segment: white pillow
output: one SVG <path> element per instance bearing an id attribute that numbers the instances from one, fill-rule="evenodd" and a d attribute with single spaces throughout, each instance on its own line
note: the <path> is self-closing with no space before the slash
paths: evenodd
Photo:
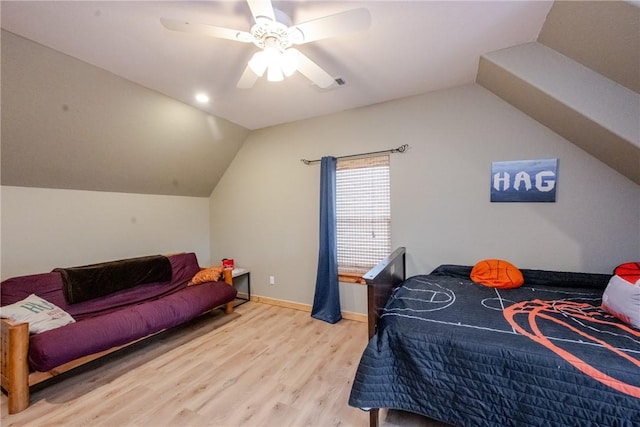
<path id="1" fill-rule="evenodd" d="M 602 299 L 602 308 L 622 321 L 636 328 L 640 329 L 640 279 L 634 284 L 616 275 L 614 275 L 610 280 L 604 292 Z"/>
<path id="2" fill-rule="evenodd" d="M 14 322 L 18 323 L 29 322 L 29 334 L 35 334 L 60 327 L 75 322 L 74 318 L 59 307 L 34 294 L 32 294 L 23 300 L 0 308 L 0 317 L 7 318 Z"/>

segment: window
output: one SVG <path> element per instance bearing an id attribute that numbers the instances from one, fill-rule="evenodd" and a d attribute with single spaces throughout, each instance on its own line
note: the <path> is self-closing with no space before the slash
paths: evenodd
<path id="1" fill-rule="evenodd" d="M 343 159 L 337 161 L 336 182 L 337 250 L 339 275 L 341 281 L 361 282 L 361 276 L 391 253 L 390 195 L 389 155 L 356 159 Z"/>

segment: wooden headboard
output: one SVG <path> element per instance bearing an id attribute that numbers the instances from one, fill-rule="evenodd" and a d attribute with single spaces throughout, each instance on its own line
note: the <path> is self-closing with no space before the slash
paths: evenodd
<path id="1" fill-rule="evenodd" d="M 379 263 L 363 276 L 367 285 L 368 313 L 368 323 L 369 339 L 375 334 L 377 322 L 383 308 L 392 290 L 405 280 L 406 274 L 405 247 L 399 247 Z"/>

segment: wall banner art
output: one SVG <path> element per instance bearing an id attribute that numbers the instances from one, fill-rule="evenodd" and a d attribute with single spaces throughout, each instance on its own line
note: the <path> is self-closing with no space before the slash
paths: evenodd
<path id="1" fill-rule="evenodd" d="M 491 202 L 555 202 L 556 198 L 558 158 L 554 159 L 547 159 L 492 162 L 491 185 Z"/>

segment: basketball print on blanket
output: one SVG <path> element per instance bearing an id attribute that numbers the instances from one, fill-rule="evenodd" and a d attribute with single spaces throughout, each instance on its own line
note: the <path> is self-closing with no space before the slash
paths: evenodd
<path id="1" fill-rule="evenodd" d="M 640 331 L 622 322 L 601 308 L 602 291 L 597 289 L 526 285 L 513 289 L 502 289 L 486 286 L 474 286 L 470 280 L 458 277 L 421 275 L 412 277 L 395 289 L 381 316 L 380 327 L 384 331 L 393 324 L 399 324 L 404 335 L 427 330 L 432 343 L 443 343 L 455 335 L 457 343 L 480 343 L 501 342 L 498 352 L 526 352 L 537 358 L 540 365 L 562 366 L 565 373 L 570 376 L 578 373 L 603 386 L 634 398 L 640 398 L 640 376 L 626 374 L 630 372 L 640 372 Z M 523 337 L 526 342 L 513 337 Z"/>
<path id="2" fill-rule="evenodd" d="M 568 299 L 560 300 L 541 300 L 535 299 L 510 305 L 503 310 L 503 315 L 516 332 L 549 349 L 584 374 L 605 385 L 618 391 L 640 399 L 640 384 L 627 382 L 625 379 L 617 377 L 624 369 L 607 369 L 585 361 L 571 346 L 576 343 L 591 345 L 593 352 L 597 351 L 602 353 L 601 360 L 607 360 L 611 366 L 629 366 L 633 369 L 640 369 L 637 347 L 640 342 L 640 332 L 620 322 L 603 310 L 587 302 L 572 301 Z M 626 345 L 616 346 L 602 339 L 604 334 L 621 338 L 626 341 Z M 549 334 L 545 331 L 554 331 Z"/>

